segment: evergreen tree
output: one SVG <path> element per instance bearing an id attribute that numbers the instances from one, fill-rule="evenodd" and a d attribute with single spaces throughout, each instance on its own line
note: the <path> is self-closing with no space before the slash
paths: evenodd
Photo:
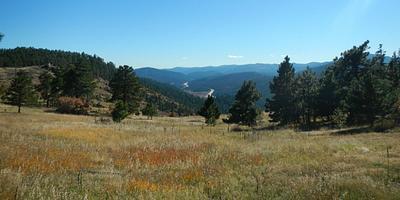
<path id="1" fill-rule="evenodd" d="M 362 104 L 363 100 L 363 93 L 364 93 L 361 81 L 362 77 L 365 72 L 367 67 L 369 64 L 368 58 L 369 52 L 366 51 L 369 49 L 368 45 L 369 41 L 365 41 L 362 45 L 353 48 L 342 53 L 340 58 L 336 58 L 334 61 L 333 72 L 336 85 L 335 92 L 340 103 L 339 107 L 343 109 L 342 113 L 348 113 L 347 118 L 348 124 L 357 123 L 363 113 L 364 105 Z"/>
<path id="2" fill-rule="evenodd" d="M 295 75 L 295 71 L 291 62 L 290 64 L 290 59 L 287 55 L 284 61 L 280 65 L 278 71 L 278 76 L 275 76 L 273 80 L 270 84 L 270 88 L 272 95 L 272 99 L 267 99 L 266 110 L 268 112 L 270 112 L 271 122 L 278 122 L 283 125 L 285 125 L 294 122 L 297 118 L 296 113 L 297 113 L 295 104 L 294 99 L 295 101 L 294 91 Z"/>
<path id="3" fill-rule="evenodd" d="M 22 106 L 27 104 L 32 98 L 34 95 L 34 88 L 32 84 L 32 79 L 26 72 L 22 71 L 18 71 L 15 76 L 11 82 L 11 84 L 6 93 L 6 102 L 12 105 L 18 106 L 18 113 L 20 113 L 21 109 Z"/>
<path id="4" fill-rule="evenodd" d="M 147 116 L 148 118 L 149 119 L 153 119 L 151 118 L 157 114 L 157 110 L 156 106 L 152 103 L 150 102 L 151 103 L 147 103 L 144 109 L 142 110 L 142 114 Z"/>
<path id="5" fill-rule="evenodd" d="M 400 59 L 399 54 L 400 56 L 400 50 L 398 54 L 394 53 L 388 65 L 387 75 L 390 86 L 390 92 L 388 92 L 384 101 L 387 106 L 386 109 L 388 114 L 399 124 L 400 124 Z"/>
<path id="6" fill-rule="evenodd" d="M 318 115 L 322 117 L 326 117 L 329 122 L 334 114 L 335 110 L 338 106 L 339 102 L 338 98 L 336 94 L 336 85 L 333 66 L 334 65 L 330 65 L 325 71 L 322 78 L 320 80 L 320 86 L 319 93 L 317 99 L 317 104 L 316 108 L 318 112 Z"/>
<path id="7" fill-rule="evenodd" d="M 250 126 L 256 125 L 257 119 L 259 112 L 256 107 L 255 102 L 260 99 L 260 94 L 257 90 L 254 81 L 245 81 L 241 87 L 238 91 L 235 96 L 235 100 L 232 106 L 229 110 L 229 118 L 225 121 L 228 123 L 236 123 L 245 125 Z"/>
<path id="8" fill-rule="evenodd" d="M 63 93 L 64 85 L 64 70 L 60 67 L 57 67 L 49 69 L 52 75 L 53 73 L 53 77 L 51 83 L 50 97 L 50 101 L 54 103 Z"/>
<path id="9" fill-rule="evenodd" d="M 46 103 L 46 107 L 49 107 L 50 103 L 50 100 L 52 92 L 52 88 L 53 76 L 49 71 L 45 71 L 39 76 L 40 84 L 38 85 L 38 89 L 40 93 L 42 98 L 44 99 Z"/>
<path id="10" fill-rule="evenodd" d="M 75 96 L 83 98 L 87 101 L 89 100 L 93 92 L 95 87 L 94 83 L 94 79 L 91 73 L 91 66 L 89 60 L 85 59 L 81 59 L 76 66 L 75 71 L 76 77 L 76 81 L 78 81 L 74 84 L 76 93 Z"/>
<path id="11" fill-rule="evenodd" d="M 361 114 L 365 117 L 364 121 L 372 125 L 376 119 L 376 117 L 383 117 L 389 113 L 387 104 L 393 105 L 393 103 L 389 103 L 387 100 L 389 94 L 391 94 L 391 85 L 388 76 L 387 67 L 384 62 L 385 54 L 382 49 L 382 45 L 380 45 L 379 50 L 376 52 L 369 65 L 367 65 L 366 69 L 361 79 L 362 89 L 363 87 L 363 93 L 361 97 L 362 101 L 362 107 Z"/>
<path id="12" fill-rule="evenodd" d="M 0 42 L 1 42 L 4 36 L 4 34 L 2 33 L 0 33 Z"/>
<path id="13" fill-rule="evenodd" d="M 126 65 L 120 66 L 114 76 L 110 82 L 110 86 L 112 93 L 112 100 L 115 101 L 119 100 L 128 106 L 129 113 L 137 113 L 138 109 L 141 98 L 140 89 L 140 85 L 138 79 L 135 75 L 133 68 Z"/>
<path id="14" fill-rule="evenodd" d="M 128 116 L 129 114 L 127 105 L 123 102 L 121 101 L 117 101 L 117 104 L 116 102 L 115 107 L 112 112 L 112 117 L 113 121 L 118 123 L 120 122 Z"/>
<path id="15" fill-rule="evenodd" d="M 90 66 L 87 60 L 82 59 L 75 64 L 70 64 L 67 69 L 63 74 L 62 95 L 67 96 L 86 99 L 84 100 L 88 101 L 89 100 L 94 89 L 94 80 L 90 72 Z"/>
<path id="16" fill-rule="evenodd" d="M 317 114 L 317 108 L 316 110 L 317 103 L 317 99 L 319 90 L 318 83 L 318 79 L 315 73 L 308 68 L 297 78 L 296 97 L 296 105 L 298 108 L 298 113 L 300 117 L 299 121 L 300 121 L 301 125 L 308 130 L 311 128 L 311 118 L 315 119 Z"/>
<path id="17" fill-rule="evenodd" d="M 205 119 L 205 123 L 209 125 L 214 125 L 216 124 L 216 120 L 219 119 L 220 113 L 216 104 L 216 103 L 211 95 L 209 95 L 203 105 L 203 106 L 198 113 L 199 115 L 204 117 Z"/>

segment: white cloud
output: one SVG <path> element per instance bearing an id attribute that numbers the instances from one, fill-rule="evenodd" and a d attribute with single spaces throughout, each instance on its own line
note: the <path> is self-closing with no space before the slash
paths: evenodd
<path id="1" fill-rule="evenodd" d="M 243 56 L 237 55 L 227 55 L 228 58 L 233 59 L 239 59 L 243 58 Z"/>

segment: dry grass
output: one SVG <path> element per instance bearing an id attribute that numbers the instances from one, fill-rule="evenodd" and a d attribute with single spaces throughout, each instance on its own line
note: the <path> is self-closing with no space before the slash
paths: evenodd
<path id="1" fill-rule="evenodd" d="M 0 199 L 105 199 L 109 198 L 118 199 L 267 199 L 400 199 L 400 133 L 395 131 L 390 133 L 370 133 L 351 135 L 333 135 L 323 131 L 307 134 L 289 130 L 259 131 L 255 135 L 248 131 L 236 132 L 227 132 L 227 125 L 221 124 L 211 128 L 203 125 L 202 119 L 197 117 L 175 118 L 156 118 L 150 122 L 140 117 L 133 117 L 120 124 L 96 124 L 94 117 L 52 114 L 38 109 L 24 108 L 22 114 L 13 113 L 14 108 L 0 105 Z M 1 112 L 6 108 L 8 112 Z"/>

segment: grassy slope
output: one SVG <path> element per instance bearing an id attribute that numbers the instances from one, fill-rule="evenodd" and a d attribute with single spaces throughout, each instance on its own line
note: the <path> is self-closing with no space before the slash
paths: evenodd
<path id="1" fill-rule="evenodd" d="M 227 125 L 219 124 L 214 128 L 203 127 L 201 117 L 179 118 L 156 118 L 151 122 L 138 117 L 128 119 L 121 124 L 96 124 L 94 117 L 65 115 L 46 113 L 38 109 L 23 108 L 22 114 L 10 113 L 16 109 L 0 104 L 0 199 L 14 198 L 23 199 L 82 199 L 86 197 L 90 199 L 105 199 L 111 196 L 127 199 L 137 198 L 144 199 L 197 199 L 212 198 L 233 199 L 264 199 L 268 198 L 291 199 L 372 199 L 397 199 L 400 195 L 399 177 L 400 161 L 400 133 L 379 134 L 375 133 L 337 136 L 319 132 L 315 135 L 308 135 L 287 130 L 275 131 L 261 131 L 255 136 L 244 137 L 242 133 L 227 133 Z M 391 147 L 389 161 L 386 157 L 387 146 Z"/>

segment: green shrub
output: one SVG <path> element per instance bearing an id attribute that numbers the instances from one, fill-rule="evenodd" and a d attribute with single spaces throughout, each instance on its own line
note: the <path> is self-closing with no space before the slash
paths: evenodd
<path id="1" fill-rule="evenodd" d="M 383 132 L 388 130 L 391 129 L 395 128 L 396 126 L 395 120 L 393 119 L 392 119 L 381 118 L 374 121 L 373 126 L 374 131 L 379 132 Z"/>
<path id="2" fill-rule="evenodd" d="M 333 115 L 332 119 L 335 125 L 339 128 L 343 128 L 345 125 L 347 121 L 347 114 L 341 109 L 339 108 L 335 110 Z"/>
<path id="3" fill-rule="evenodd" d="M 121 101 L 118 101 L 115 106 L 115 107 L 112 112 L 112 117 L 113 121 L 118 123 L 120 122 L 129 115 L 128 106 Z"/>

